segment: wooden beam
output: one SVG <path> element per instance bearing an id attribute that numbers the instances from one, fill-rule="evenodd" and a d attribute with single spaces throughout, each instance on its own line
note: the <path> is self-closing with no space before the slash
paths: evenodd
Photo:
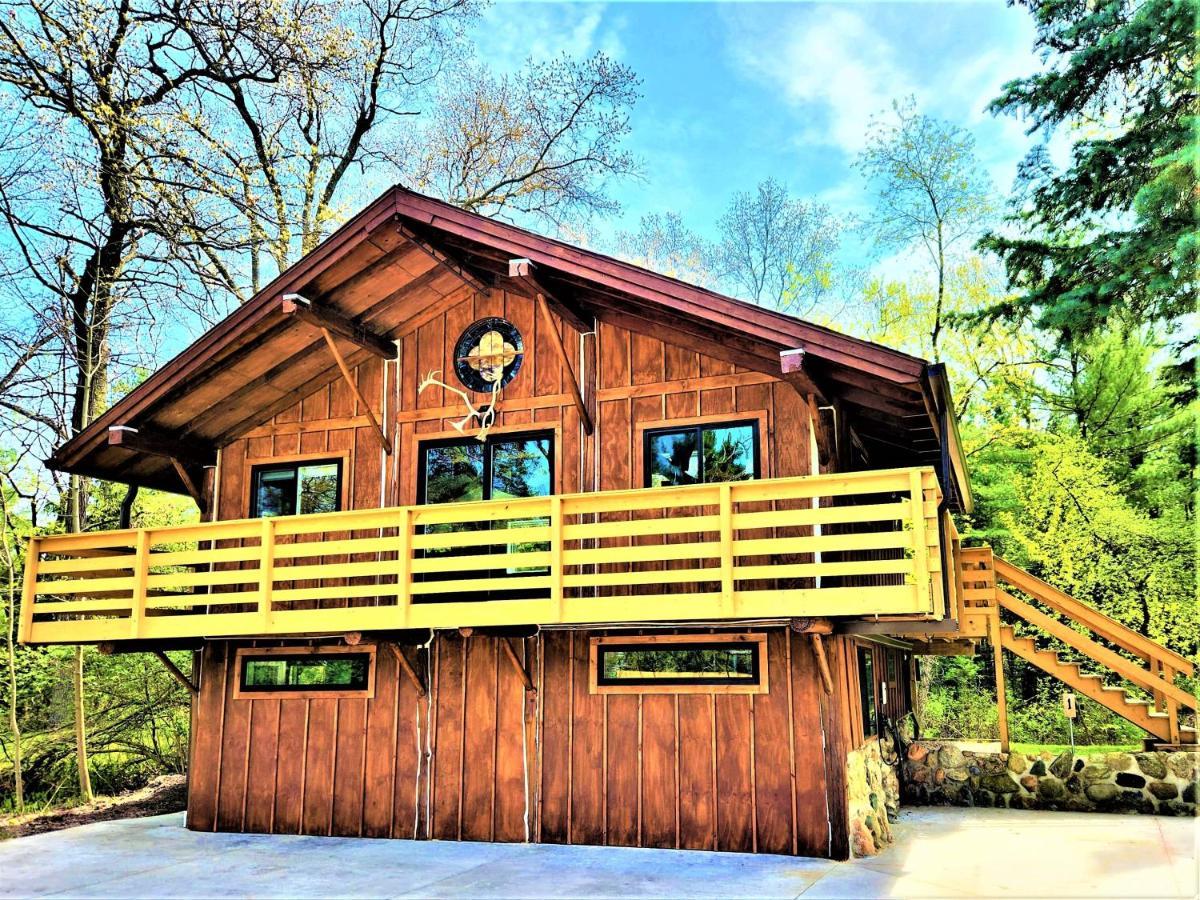
<path id="1" fill-rule="evenodd" d="M 486 294 L 489 290 L 489 286 L 480 277 L 461 262 L 435 247 L 403 224 L 398 224 L 397 229 L 399 233 L 477 292 Z"/>
<path id="2" fill-rule="evenodd" d="M 540 292 L 537 296 L 537 304 L 543 320 L 551 336 L 553 346 L 567 375 L 567 379 L 572 397 L 581 419 L 586 434 L 591 435 L 594 431 L 594 424 L 583 397 L 574 369 L 564 346 L 558 326 L 551 312 L 547 300 Z"/>
<path id="3" fill-rule="evenodd" d="M 402 669 L 413 684 L 417 693 L 418 697 L 426 697 L 426 689 L 419 675 L 407 657 L 399 647 L 393 643 L 389 642 L 385 644 L 394 656 Z"/>
<path id="4" fill-rule="evenodd" d="M 170 660 L 162 650 L 153 650 L 153 655 L 158 658 L 176 680 L 194 695 L 198 695 L 198 687 Z"/>
<path id="5" fill-rule="evenodd" d="M 813 632 L 810 637 L 817 662 L 824 689 L 826 694 L 832 695 L 833 691 L 833 682 L 821 635 L 817 633 Z"/>
<path id="6" fill-rule="evenodd" d="M 553 307 L 556 313 L 580 333 L 587 333 L 595 330 L 595 318 L 584 313 L 565 301 L 555 293 L 548 290 L 536 276 L 534 264 L 527 258 L 509 259 L 509 278 L 518 285 L 523 293 L 535 298 L 542 298 Z"/>
<path id="7" fill-rule="evenodd" d="M 359 390 L 356 382 L 334 340 L 329 330 L 325 328 L 321 328 L 322 335 L 346 383 L 360 406 L 367 415 L 379 441 L 387 454 L 392 454 L 392 445 L 369 405 Z"/>
<path id="8" fill-rule="evenodd" d="M 519 659 L 511 643 L 511 638 L 504 637 L 498 639 L 507 657 L 521 679 L 527 692 L 535 691 L 534 684 L 531 677 Z"/>
<path id="9" fill-rule="evenodd" d="M 315 304 L 298 294 L 284 294 L 281 299 L 281 310 L 283 315 L 335 334 L 385 360 L 397 359 L 398 351 L 395 342 L 350 319 L 341 313 L 327 306 Z"/>
<path id="10" fill-rule="evenodd" d="M 117 446 L 136 452 L 179 460 L 180 462 L 198 467 L 214 465 L 216 460 L 216 449 L 210 445 L 195 438 L 190 438 L 185 442 L 176 437 L 158 433 L 152 430 L 126 425 L 116 425 L 109 428 L 107 438 L 109 446 Z"/>
<path id="11" fill-rule="evenodd" d="M 805 349 L 793 349 L 780 352 L 780 362 L 783 379 L 789 383 L 802 395 L 811 395 L 819 402 L 823 403 L 827 402 L 826 392 L 819 387 L 813 375 L 811 365 L 806 360 L 807 355 Z"/>
<path id="12" fill-rule="evenodd" d="M 1000 629 L 999 609 L 994 607 L 993 612 L 989 619 L 989 639 L 992 646 L 996 689 L 999 732 L 1001 751 L 1005 753 L 1009 752 L 1009 729 L 1005 680 L 1003 666 L 1003 650 Z"/>
<path id="13" fill-rule="evenodd" d="M 178 459 L 172 456 L 168 458 L 188 493 L 197 504 L 200 509 L 204 509 L 205 503 L 203 494 L 186 468 Z"/>

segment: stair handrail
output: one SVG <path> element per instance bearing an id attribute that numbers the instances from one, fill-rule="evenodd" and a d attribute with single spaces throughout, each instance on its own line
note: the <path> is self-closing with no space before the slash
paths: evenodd
<path id="1" fill-rule="evenodd" d="M 1183 706 L 1194 710 L 1200 708 L 1200 701 L 1175 685 L 1156 678 L 1153 674 L 1061 622 L 1003 591 L 998 589 L 997 596 L 1000 606 L 1083 653 L 1130 681 L 1149 691 L 1161 693 Z"/>
<path id="2" fill-rule="evenodd" d="M 998 556 L 993 556 L 993 566 L 997 579 L 1014 586 L 1055 610 L 1088 627 L 1106 639 L 1141 657 L 1158 660 L 1175 672 L 1189 676 L 1194 673 L 1194 665 L 1186 658 L 1117 621 Z M 1162 679 L 1154 679 L 1154 690 L 1161 691 Z"/>

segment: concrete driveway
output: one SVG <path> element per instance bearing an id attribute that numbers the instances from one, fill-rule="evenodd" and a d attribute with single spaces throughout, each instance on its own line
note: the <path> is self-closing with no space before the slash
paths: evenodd
<path id="1" fill-rule="evenodd" d="M 182 827 L 182 814 L 101 823 L 0 843 L 0 897 L 51 896 L 112 897 L 697 897 L 859 898 L 866 897 L 1197 897 L 1197 826 L 1194 820 L 1112 815 L 941 808 L 906 810 L 897 826 L 898 843 L 876 858 L 842 863 L 776 856 L 611 848 L 393 841 L 191 833 Z"/>

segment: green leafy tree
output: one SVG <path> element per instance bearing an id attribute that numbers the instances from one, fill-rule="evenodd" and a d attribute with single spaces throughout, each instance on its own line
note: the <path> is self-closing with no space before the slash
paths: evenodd
<path id="1" fill-rule="evenodd" d="M 1044 138 L 1063 130 L 1075 136 L 1070 162 L 1061 172 L 1051 164 L 1045 147 L 1035 149 L 1022 169 L 1024 188 L 1010 203 L 1010 227 L 989 234 L 983 244 L 1003 257 L 1011 285 L 1019 292 L 991 311 L 1012 318 L 1029 317 L 1065 342 L 1098 330 L 1120 311 L 1129 319 L 1166 322 L 1176 332 L 1178 360 L 1185 359 L 1197 340 L 1181 319 L 1195 308 L 1197 253 L 1197 85 L 1195 77 L 1198 0 L 1023 0 L 1037 27 L 1036 47 L 1047 63 L 1041 73 L 1010 82 L 991 104 L 991 111 L 1023 116 Z M 1179 364 L 1174 377 L 1187 384 L 1195 361 Z M 1178 397 L 1185 402 L 1195 395 L 1191 389 Z"/>

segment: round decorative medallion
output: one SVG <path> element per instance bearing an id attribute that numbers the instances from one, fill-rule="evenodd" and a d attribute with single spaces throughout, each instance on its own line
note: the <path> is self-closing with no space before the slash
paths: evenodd
<path id="1" fill-rule="evenodd" d="M 488 317 L 475 322 L 462 333 L 455 345 L 454 351 L 455 371 L 462 384 L 472 391 L 491 393 L 497 386 L 504 387 L 517 375 L 523 360 L 523 342 L 520 332 L 511 322 L 499 317 Z"/>

